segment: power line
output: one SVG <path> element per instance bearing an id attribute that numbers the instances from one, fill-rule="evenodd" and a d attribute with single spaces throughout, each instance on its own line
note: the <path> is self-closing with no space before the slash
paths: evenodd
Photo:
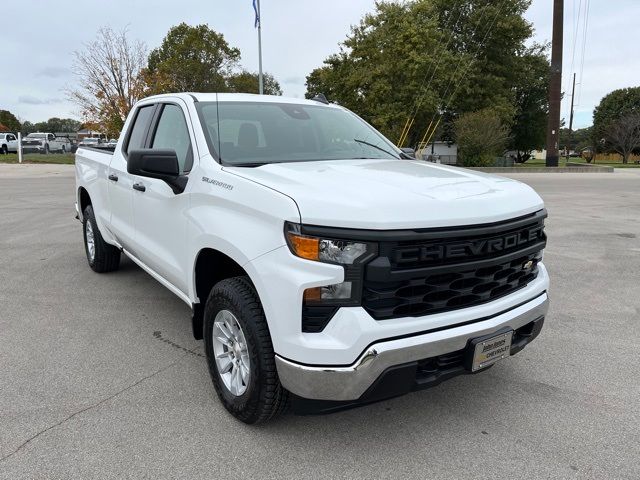
<path id="1" fill-rule="evenodd" d="M 439 55 L 435 64 L 428 83 L 424 86 L 427 77 L 431 69 L 431 64 L 425 73 L 419 89 L 419 93 L 411 113 L 405 124 L 397 145 L 400 146 L 406 139 L 422 104 L 423 99 L 426 98 L 429 86 L 431 85 L 438 67 L 444 55 Z M 449 36 L 446 46 L 441 50 L 442 36 L 438 41 L 438 46 L 435 50 L 435 52 L 442 51 L 446 51 L 451 43 L 453 36 Z M 461 8 L 458 17 L 453 27 L 457 26 L 462 16 L 463 11 Z"/>
<path id="2" fill-rule="evenodd" d="M 462 74 L 456 83 L 455 88 L 444 105 L 440 113 L 435 113 L 420 142 L 421 143 L 425 142 L 429 143 L 441 121 L 443 113 L 448 107 L 457 92 L 463 78 L 471 66 L 476 60 L 488 37 L 494 26 L 497 19 L 509 0 L 504 0 L 502 5 L 494 17 L 476 51 L 466 66 Z M 453 75 L 443 96 L 445 98 L 459 68 L 462 64 L 462 59 Z M 436 118 L 437 115 L 438 119 L 433 127 L 433 123 Z"/>
<path id="3" fill-rule="evenodd" d="M 580 20 L 582 9 L 582 0 L 579 0 L 577 15 L 575 9 L 575 0 L 574 0 L 573 4 L 574 8 L 573 14 L 574 18 L 572 22 L 573 28 L 573 40 L 572 53 L 571 66 L 567 74 L 567 81 L 572 78 L 572 75 L 576 72 L 574 71 L 576 48 L 577 44 L 577 40 L 580 33 L 580 28 L 581 24 Z M 569 105 L 567 103 L 566 108 L 566 116 L 570 116 L 571 114 Z M 573 97 L 572 100 L 573 103 Z"/>
<path id="4" fill-rule="evenodd" d="M 581 57 L 580 75 L 579 76 L 580 80 L 579 87 L 577 104 L 580 104 L 581 93 L 583 84 L 583 74 L 585 55 L 586 48 L 588 37 L 588 27 L 590 4 L 590 0 L 586 0 L 585 15 L 584 19 L 583 38 Z"/>

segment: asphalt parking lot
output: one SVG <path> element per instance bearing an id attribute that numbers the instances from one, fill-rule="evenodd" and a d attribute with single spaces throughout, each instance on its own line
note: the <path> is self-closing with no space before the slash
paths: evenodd
<path id="1" fill-rule="evenodd" d="M 541 336 L 522 352 L 480 375 L 458 377 L 435 388 L 366 407 L 328 416 L 302 417 L 290 415 L 265 426 L 250 427 L 233 420 L 217 402 L 202 353 L 202 343 L 191 338 L 189 308 L 130 261 L 124 260 L 118 273 L 95 275 L 86 265 L 79 223 L 74 219 L 73 166 L 0 166 L 0 479 L 89 478 L 466 478 L 640 478 L 640 171 L 607 174 L 518 174 L 513 176 L 535 187 L 547 202 L 549 245 L 544 258 L 552 278 L 551 309 Z"/>

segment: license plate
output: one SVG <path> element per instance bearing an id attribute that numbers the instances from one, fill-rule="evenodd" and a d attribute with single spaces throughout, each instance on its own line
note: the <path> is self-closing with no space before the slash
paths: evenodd
<path id="1" fill-rule="evenodd" d="M 473 357 L 472 366 L 472 371 L 476 371 L 486 367 L 500 360 L 509 356 L 512 342 L 513 330 L 481 341 L 476 344 Z"/>

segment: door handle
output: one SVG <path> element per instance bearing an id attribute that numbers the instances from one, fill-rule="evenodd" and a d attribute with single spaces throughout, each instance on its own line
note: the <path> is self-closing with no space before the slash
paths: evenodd
<path id="1" fill-rule="evenodd" d="M 145 192 L 146 188 L 143 184 L 138 183 L 134 183 L 133 185 L 133 189 L 143 192 Z"/>
<path id="2" fill-rule="evenodd" d="M 114 174 L 109 174 L 108 179 L 112 181 L 117 182 L 118 180 L 118 176 Z"/>

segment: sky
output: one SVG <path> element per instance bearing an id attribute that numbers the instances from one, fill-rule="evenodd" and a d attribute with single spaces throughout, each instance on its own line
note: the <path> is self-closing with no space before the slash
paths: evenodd
<path id="1" fill-rule="evenodd" d="M 72 72 L 73 52 L 94 39 L 99 26 L 109 26 L 116 30 L 128 28 L 132 38 L 144 41 L 150 49 L 159 45 L 169 28 L 181 22 L 192 24 L 206 23 L 225 36 L 226 40 L 242 52 L 242 67 L 257 72 L 258 59 L 256 31 L 253 22 L 252 0 L 101 0 L 20 0 L 3 4 L 3 19 L 15 19 L 3 22 L 0 32 L 3 59 L 0 68 L 0 109 L 11 110 L 19 119 L 35 122 L 54 117 L 78 117 L 76 107 L 66 100 L 64 90 L 75 85 L 77 81 Z M 578 73 L 574 129 L 591 125 L 593 108 L 611 90 L 640 84 L 640 57 L 637 53 L 637 20 L 640 16 L 640 2 L 636 0 L 616 0 L 614 9 L 610 0 L 565 0 L 563 89 L 566 93 L 562 108 L 562 116 L 568 118 L 572 71 Z M 364 14 L 374 9 L 374 0 L 262 0 L 263 50 L 264 69 L 276 76 L 286 96 L 303 97 L 305 90 L 305 77 L 328 56 L 338 50 L 338 45 Z M 535 28 L 534 42 L 549 42 L 551 38 L 552 0 L 534 0 L 526 15 Z M 581 59 L 585 7 L 588 2 L 590 6 L 583 70 Z"/>

